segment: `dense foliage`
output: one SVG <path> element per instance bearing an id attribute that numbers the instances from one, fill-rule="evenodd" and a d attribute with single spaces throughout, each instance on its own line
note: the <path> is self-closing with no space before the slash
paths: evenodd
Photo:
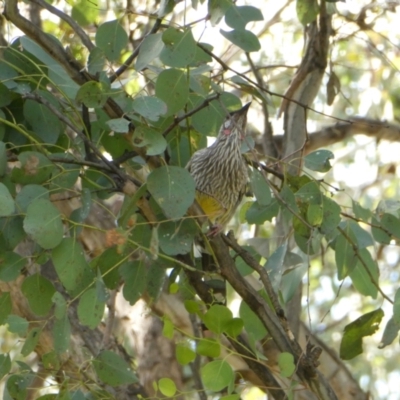
<path id="1" fill-rule="evenodd" d="M 257 387 L 271 398 L 347 399 L 354 392 L 358 399 L 367 398 L 356 379 L 371 374 L 372 366 L 343 363 L 363 356 L 363 341 L 380 330 L 380 348 L 393 344 L 400 328 L 400 293 L 397 289 L 398 273 L 388 272 L 389 259 L 397 268 L 399 256 L 391 253 L 400 239 L 399 187 L 391 179 L 396 176 L 397 159 L 373 180 L 347 188 L 332 172 L 333 143 L 360 133 L 380 139 L 399 140 L 399 127 L 379 120 L 390 103 L 394 120 L 399 96 L 395 88 L 398 59 L 390 61 L 394 46 L 379 29 L 396 9 L 396 4 L 363 5 L 356 16 L 333 0 L 298 0 L 277 6 L 274 2 L 243 4 L 231 0 L 179 2 L 168 0 L 155 4 L 124 4 L 94 3 L 84 0 L 73 3 L 6 0 L 4 14 L 13 37 L 1 47 L 0 76 L 0 320 L 4 342 L 0 362 L 4 399 L 111 399 L 168 397 L 235 400 Z M 207 138 L 215 136 L 229 112 L 239 109 L 248 99 L 253 101 L 249 119 L 249 133 L 242 146 L 250 171 L 249 193 L 231 224 L 235 233 L 207 237 L 208 223 L 195 203 L 195 182 L 185 167 L 193 152 L 208 145 Z M 143 366 L 146 357 L 126 343 L 132 332 L 119 330 L 124 313 L 118 309 L 117 292 L 132 306 L 144 301 L 155 319 L 162 322 L 159 333 L 174 352 L 170 360 L 161 351 L 158 356 L 172 371 L 159 373 Z M 381 97 L 371 101 L 368 118 L 353 118 L 362 109 L 362 79 L 376 80 L 376 70 L 388 83 L 375 85 Z M 326 316 L 333 303 L 352 299 L 358 305 L 336 325 L 335 318 Z M 319 337 L 314 333 L 321 320 L 339 335 L 338 359 L 322 340 L 335 345 L 327 328 Z M 369 165 L 373 165 L 380 150 L 376 143 Z M 387 365 L 386 373 L 398 373 L 398 367 Z M 358 148 L 359 142 L 350 138 L 349 149 Z M 308 301 L 307 313 L 301 314 L 301 303 Z M 378 390 L 372 381 L 362 389 Z M 335 126 L 321 131 L 321 122 Z M 283 135 L 272 134 L 283 124 Z M 181 378 L 173 376 L 175 362 Z M 380 194 L 372 196 L 371 186 Z"/>

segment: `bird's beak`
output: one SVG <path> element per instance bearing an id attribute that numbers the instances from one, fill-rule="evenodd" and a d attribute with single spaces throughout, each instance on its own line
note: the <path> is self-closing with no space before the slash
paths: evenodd
<path id="1" fill-rule="evenodd" d="M 239 116 L 244 115 L 246 115 L 249 108 L 251 104 L 251 102 L 249 102 L 240 109 L 235 111 L 231 112 L 230 113 L 231 116 L 235 115 Z"/>

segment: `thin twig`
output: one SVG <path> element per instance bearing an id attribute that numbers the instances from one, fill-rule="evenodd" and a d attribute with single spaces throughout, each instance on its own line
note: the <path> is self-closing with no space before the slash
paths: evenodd
<path id="1" fill-rule="evenodd" d="M 354 253 L 363 266 L 371 281 L 384 298 L 392 304 L 394 304 L 393 300 L 391 299 L 383 292 L 378 283 L 372 275 L 372 274 L 365 262 L 365 261 L 361 256 L 358 250 L 358 246 L 357 245 L 352 239 L 342 228 L 338 227 L 337 228 L 339 231 L 346 239 L 352 247 Z"/>
<path id="2" fill-rule="evenodd" d="M 71 26 L 71 27 L 79 37 L 88 50 L 90 51 L 96 47 L 91 41 L 89 37 L 86 33 L 74 19 L 60 10 L 43 0 L 29 0 L 32 2 L 47 10 L 51 13 L 57 16 Z"/>
<path id="3" fill-rule="evenodd" d="M 273 288 L 267 272 L 254 258 L 251 254 L 240 246 L 237 242 L 233 234 L 233 231 L 229 231 L 227 235 L 222 235 L 223 241 L 237 253 L 245 262 L 249 266 L 258 273 L 266 291 L 276 312 L 279 317 L 284 317 L 284 312 L 281 306 L 280 306 L 278 298 Z"/>
<path id="4" fill-rule="evenodd" d="M 213 101 L 219 98 L 220 94 L 218 93 L 206 99 L 197 107 L 188 112 L 182 116 L 180 117 L 175 118 L 173 123 L 169 126 L 162 132 L 162 136 L 164 136 L 164 137 L 176 127 L 180 122 L 193 115 L 202 109 L 206 107 Z"/>
<path id="5" fill-rule="evenodd" d="M 239 72 L 235 70 L 229 66 L 220 58 L 199 43 L 197 44 L 200 48 L 212 57 L 220 64 L 224 71 L 228 70 L 234 73 L 266 93 L 270 94 L 271 96 L 275 96 L 286 100 L 294 103 L 298 105 L 306 110 L 309 110 L 329 118 L 332 118 L 338 121 L 345 122 L 349 124 L 353 124 L 353 121 L 344 119 L 327 114 L 323 112 L 317 110 L 305 104 L 281 94 L 269 90 L 262 87 L 256 82 L 251 79 L 245 74 Z"/>
<path id="6" fill-rule="evenodd" d="M 136 48 L 134 51 L 127 59 L 119 68 L 118 70 L 109 77 L 109 79 L 111 83 L 115 81 L 120 75 L 126 71 L 138 55 L 140 50 L 141 46 L 146 38 L 150 35 L 156 33 L 160 27 L 161 26 L 162 18 L 157 18 L 156 22 L 155 23 L 149 33 L 145 35 L 145 36 L 141 42 Z"/>

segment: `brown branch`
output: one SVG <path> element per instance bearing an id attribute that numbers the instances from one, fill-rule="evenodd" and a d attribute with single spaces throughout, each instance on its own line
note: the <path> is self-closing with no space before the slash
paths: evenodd
<path id="1" fill-rule="evenodd" d="M 342 228 L 338 227 L 337 228 L 339 231 L 346 239 L 351 246 L 356 256 L 361 263 L 372 283 L 377 289 L 382 296 L 382 297 L 386 299 L 389 303 L 394 304 L 393 300 L 388 297 L 383 291 L 380 287 L 378 283 L 372 275 L 372 274 L 365 262 L 365 261 L 361 256 L 358 250 L 358 246 L 357 245 L 352 239 Z"/>
<path id="2" fill-rule="evenodd" d="M 317 394 L 318 398 L 324 400 L 332 400 L 337 398 L 326 378 L 314 367 L 303 364 L 304 354 L 300 346 L 294 337 L 289 337 L 287 332 L 284 330 L 278 317 L 269 307 L 266 302 L 255 290 L 250 284 L 246 282 L 237 269 L 234 262 L 229 253 L 229 249 L 220 236 L 216 236 L 210 242 L 218 263 L 222 275 L 247 304 L 250 308 L 258 317 L 270 334 L 279 350 L 283 352 L 288 352 L 292 354 L 297 366 L 296 374 L 299 379 L 308 386 L 313 393 Z"/>
<path id="3" fill-rule="evenodd" d="M 224 242 L 230 247 L 242 258 L 245 263 L 258 273 L 266 291 L 277 314 L 280 318 L 284 318 L 284 311 L 280 305 L 278 298 L 273 288 L 267 272 L 254 258 L 251 254 L 240 246 L 237 242 L 233 234 L 233 231 L 229 231 L 229 232 L 226 236 L 224 235 L 221 236 Z"/>
<path id="4" fill-rule="evenodd" d="M 55 7 L 43 0 L 29 0 L 32 2 L 47 10 L 51 13 L 57 16 L 65 22 L 72 28 L 89 51 L 96 47 L 91 41 L 89 37 L 86 33 L 75 20 L 71 18 L 71 17 Z"/>
<path id="5" fill-rule="evenodd" d="M 164 137 L 170 132 L 184 120 L 189 117 L 206 107 L 213 101 L 219 98 L 220 94 L 218 93 L 206 99 L 197 107 L 188 112 L 182 116 L 174 119 L 173 123 L 172 123 L 162 132 L 162 136 L 164 136 Z"/>

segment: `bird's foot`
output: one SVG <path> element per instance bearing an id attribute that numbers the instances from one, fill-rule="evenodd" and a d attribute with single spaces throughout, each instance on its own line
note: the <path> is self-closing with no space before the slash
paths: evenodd
<path id="1" fill-rule="evenodd" d="M 216 236 L 223 230 L 223 226 L 218 224 L 214 224 L 216 225 L 212 225 L 206 235 L 207 237 L 211 237 L 211 238 Z"/>

